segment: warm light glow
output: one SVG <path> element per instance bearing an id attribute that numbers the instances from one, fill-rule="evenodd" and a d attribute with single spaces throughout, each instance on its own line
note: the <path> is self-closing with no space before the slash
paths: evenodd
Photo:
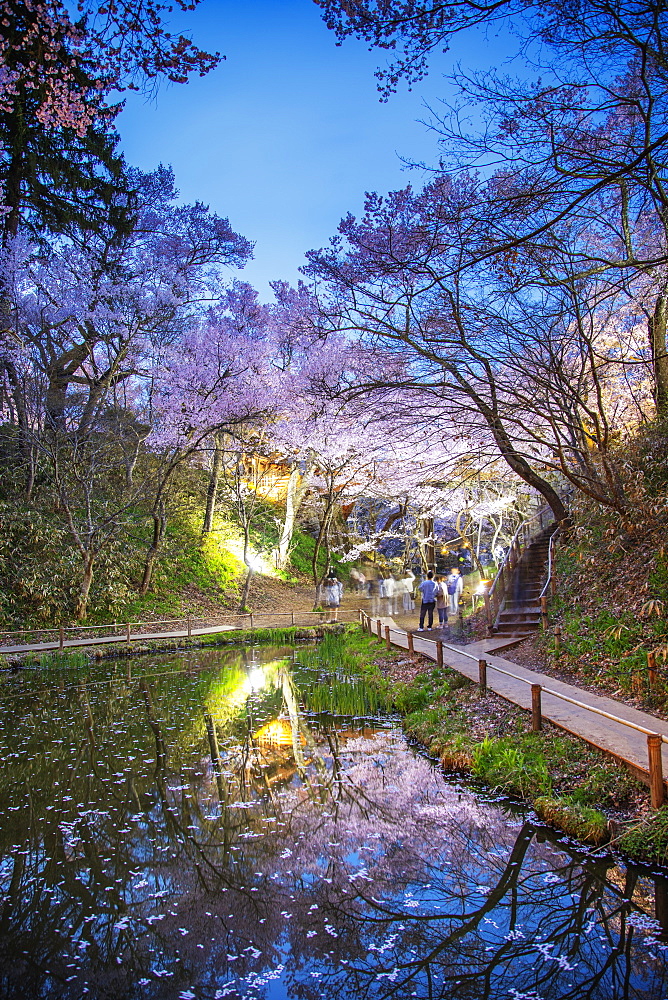
<path id="1" fill-rule="evenodd" d="M 251 549 L 249 557 L 250 570 L 254 573 L 270 576 L 276 576 L 276 570 L 274 565 L 267 559 Z M 244 550 L 242 539 L 234 538 L 232 539 L 227 539 L 224 544 L 225 549 L 233 555 L 242 563 L 244 562 L 243 554 Z"/>
<path id="2" fill-rule="evenodd" d="M 292 746 L 292 729 L 289 719 L 281 718 L 277 718 L 259 729 L 254 735 L 259 745 L 278 747 L 285 747 Z M 302 735 L 299 734 L 299 743 L 305 746 L 305 741 Z"/>
<path id="3" fill-rule="evenodd" d="M 475 591 L 475 595 L 484 596 L 491 584 L 491 580 L 481 580 L 478 586 Z"/>

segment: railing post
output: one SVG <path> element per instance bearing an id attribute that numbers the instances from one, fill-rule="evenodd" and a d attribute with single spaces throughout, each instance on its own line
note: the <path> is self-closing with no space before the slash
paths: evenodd
<path id="1" fill-rule="evenodd" d="M 385 626 L 385 638 L 386 646 L 388 650 L 391 649 L 390 632 L 390 628 L 389 626 Z"/>
<path id="2" fill-rule="evenodd" d="M 127 623 L 126 626 L 126 641 L 129 646 L 130 643 L 131 627 L 131 623 Z"/>
<path id="3" fill-rule="evenodd" d="M 479 659 L 478 662 L 480 695 L 487 695 L 487 661 L 484 659 Z"/>
<path id="4" fill-rule="evenodd" d="M 379 639 L 382 639 L 382 625 L 381 620 L 379 617 L 377 620 L 377 635 Z"/>
<path id="5" fill-rule="evenodd" d="M 561 647 L 561 643 L 562 631 L 561 626 L 557 625 L 554 630 L 555 650 L 555 654 L 559 654 Z"/>
<path id="6" fill-rule="evenodd" d="M 651 806 L 654 810 L 660 808 L 664 801 L 664 787 L 662 767 L 662 737 L 658 734 L 648 734 L 647 739 L 650 786 L 650 796 Z"/>
<path id="7" fill-rule="evenodd" d="M 191 639 L 192 631 L 192 625 L 190 612 L 187 617 L 187 637 L 189 641 Z"/>
<path id="8" fill-rule="evenodd" d="M 648 651 L 647 656 L 648 674 L 650 687 L 653 687 L 657 684 L 658 676 L 656 669 L 655 651 Z"/>
<path id="9" fill-rule="evenodd" d="M 250 629 L 252 630 L 254 626 L 253 619 L 253 613 L 250 613 L 249 617 L 250 621 Z"/>
<path id="10" fill-rule="evenodd" d="M 493 627 L 493 623 L 489 593 L 486 590 L 483 596 L 484 600 L 487 623 L 490 634 Z"/>
<path id="11" fill-rule="evenodd" d="M 540 600 L 541 606 L 541 624 L 543 630 L 547 629 L 548 625 L 548 612 L 547 597 L 543 596 Z"/>
<path id="12" fill-rule="evenodd" d="M 59 626 L 59 649 L 61 652 L 64 648 L 64 630 L 63 626 Z"/>
<path id="13" fill-rule="evenodd" d="M 443 644 L 442 640 L 437 640 L 437 666 L 442 669 L 444 664 L 443 649 Z"/>
<path id="14" fill-rule="evenodd" d="M 291 625 L 294 626 L 295 624 L 295 615 L 293 610 L 291 613 Z"/>
<path id="15" fill-rule="evenodd" d="M 532 720 L 532 732 L 540 732 L 542 728 L 542 714 L 541 695 L 542 689 L 540 684 L 531 684 Z"/>
<path id="16" fill-rule="evenodd" d="M 408 650 L 412 655 L 414 652 L 414 636 L 412 632 L 408 631 L 407 634 Z"/>

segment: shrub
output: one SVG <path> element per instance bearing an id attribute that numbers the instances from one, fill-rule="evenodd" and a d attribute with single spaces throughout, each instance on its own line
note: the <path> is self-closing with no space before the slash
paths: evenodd
<path id="1" fill-rule="evenodd" d="M 543 794 L 549 794 L 551 790 L 551 781 L 543 755 L 530 748 L 521 749 L 505 738 L 494 740 L 486 738 L 473 749 L 473 774 L 492 787 L 527 797 Z"/>

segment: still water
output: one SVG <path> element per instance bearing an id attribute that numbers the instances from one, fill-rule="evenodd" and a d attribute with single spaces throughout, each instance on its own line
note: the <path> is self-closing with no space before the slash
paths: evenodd
<path id="1" fill-rule="evenodd" d="M 666 940 L 654 915 L 666 908 L 664 880 L 549 836 L 542 826 L 503 802 L 488 801 L 459 785 L 406 743 L 396 722 L 372 702 L 360 684 L 346 684 L 341 663 L 332 666 L 323 650 L 236 649 L 79 668 L 41 669 L 0 679 L 0 858 L 0 997 L 9 999 L 182 1000 L 317 998 L 440 998 L 509 1000 L 668 999 Z"/>

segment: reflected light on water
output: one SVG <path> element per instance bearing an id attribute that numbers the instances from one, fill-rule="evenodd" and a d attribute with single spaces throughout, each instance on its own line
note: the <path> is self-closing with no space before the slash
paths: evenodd
<path id="1" fill-rule="evenodd" d="M 394 719 L 374 714 L 360 684 L 350 711 L 351 688 L 340 671 L 334 676 L 323 662 L 309 669 L 274 650 L 199 651 L 187 661 L 168 657 L 133 661 L 131 673 L 112 664 L 4 676 L 0 699 L 0 989 L 3 1000 L 406 1000 L 658 1000 L 668 996 L 666 953 L 657 916 L 665 912 L 666 882 L 607 854 L 557 840 L 529 814 L 465 790 L 407 744 Z"/>

